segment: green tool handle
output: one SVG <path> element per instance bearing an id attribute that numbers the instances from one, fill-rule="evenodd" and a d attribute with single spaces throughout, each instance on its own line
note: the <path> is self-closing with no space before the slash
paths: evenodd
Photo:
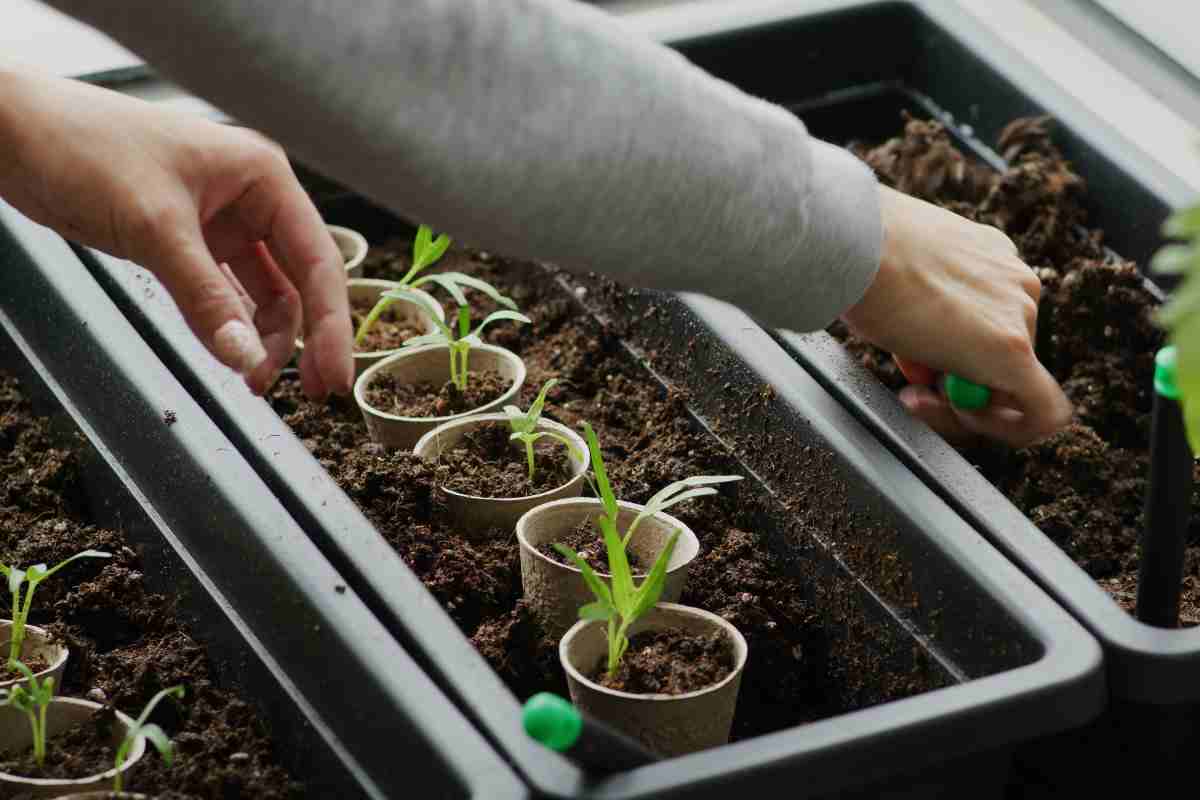
<path id="1" fill-rule="evenodd" d="M 586 715 L 566 700 L 552 693 L 542 692 L 531 697 L 524 705 L 522 716 L 523 726 L 529 736 L 549 748 L 565 755 L 585 771 L 597 774 L 617 772 L 656 762 L 659 758 L 638 742 Z"/>
<path id="2" fill-rule="evenodd" d="M 977 384 L 953 374 L 949 374 L 945 376 L 944 387 L 947 397 L 952 405 L 963 410 L 978 410 L 984 408 L 991 402 L 991 392 L 988 387 Z"/>

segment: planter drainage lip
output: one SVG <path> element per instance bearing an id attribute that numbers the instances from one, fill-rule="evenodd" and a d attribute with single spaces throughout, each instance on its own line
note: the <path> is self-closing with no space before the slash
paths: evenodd
<path id="1" fill-rule="evenodd" d="M 0 203 L 0 267 L 22 279 L 0 284 L 0 350 L 39 411 L 84 434 L 86 490 L 99 522 L 123 527 L 147 562 L 146 574 L 162 582 L 151 588 L 179 597 L 181 612 L 209 650 L 221 680 L 240 689 L 271 727 L 282 763 L 320 797 L 397 797 L 411 788 L 410 770 L 419 768 L 423 786 L 440 797 L 527 797 L 527 789 L 372 614 L 354 588 L 335 571 L 230 442 L 164 366 L 62 239 Z M 141 283 L 140 302 L 152 310 L 177 312 L 162 288 Z M 341 680 L 356 688 L 352 695 L 328 692 L 328 650 L 337 651 Z M 222 381 L 225 396 L 244 384 L 227 371 Z M 134 283 L 142 280 L 125 265 L 117 268 Z M 392 745 L 398 735 L 407 743 L 401 757 Z M 377 735 L 382 720 L 390 726 L 387 738 Z M 307 624 L 283 624 L 300 618 Z"/>

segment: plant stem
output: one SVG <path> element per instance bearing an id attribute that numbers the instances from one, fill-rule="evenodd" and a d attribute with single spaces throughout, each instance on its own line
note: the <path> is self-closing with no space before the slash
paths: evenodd
<path id="1" fill-rule="evenodd" d="M 39 709 L 36 715 L 31 711 L 30 718 L 33 739 L 35 759 L 39 766 L 44 765 L 45 755 L 45 724 L 46 706 L 42 705 Z"/>
<path id="2" fill-rule="evenodd" d="M 615 678 L 617 670 L 619 658 L 619 639 L 617 631 L 616 620 L 615 616 L 611 616 L 608 621 L 608 642 L 609 648 L 607 676 L 611 679 Z"/>
<path id="3" fill-rule="evenodd" d="M 13 615 L 11 630 L 10 651 L 8 663 L 10 667 L 14 662 L 19 661 L 25 633 L 25 621 L 27 612 L 23 612 L 22 605 L 20 601 L 20 587 L 13 592 L 13 599 L 12 603 Z"/>
<path id="4" fill-rule="evenodd" d="M 465 392 L 467 388 L 469 367 L 468 369 L 468 362 L 470 351 L 470 346 L 468 342 L 463 349 L 461 360 L 462 371 L 461 375 L 462 381 L 461 390 Z"/>
<path id="5" fill-rule="evenodd" d="M 393 302 L 393 298 L 381 297 L 373 307 L 367 316 L 360 325 L 356 333 L 354 342 L 356 345 L 361 343 L 371 326 L 375 324 L 386 308 Z"/>
<path id="6" fill-rule="evenodd" d="M 528 467 L 528 478 L 532 484 L 535 474 L 535 466 L 533 440 L 530 436 L 526 435 L 523 440 L 526 448 Z"/>

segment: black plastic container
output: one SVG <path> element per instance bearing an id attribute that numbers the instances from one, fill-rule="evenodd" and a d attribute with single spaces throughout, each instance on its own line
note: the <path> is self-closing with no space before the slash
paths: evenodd
<path id="1" fill-rule="evenodd" d="M 946 121 L 962 145 L 995 165 L 1002 162 L 981 141 L 994 141 L 1005 124 L 1020 116 L 1048 113 L 1055 119 L 1055 141 L 1089 185 L 1090 221 L 1105 230 L 1111 249 L 1144 265 L 1161 244 L 1160 225 L 1171 209 L 1194 202 L 1194 193 L 1146 154 L 1040 75 L 1025 59 L 948 2 L 877 4 L 810 19 L 759 21 L 747 29 L 734 13 L 706 16 L 700 38 L 683 50 L 705 68 L 745 89 L 796 109 L 816 135 L 835 141 L 882 139 L 896 134 L 900 108 Z M 1163 630 L 1144 625 L 1123 610 L 1097 584 L 937 434 L 908 415 L 895 397 L 827 334 L 782 334 L 784 346 L 904 463 L 1087 626 L 1104 645 L 1112 710 L 1082 738 L 1080 780 L 1139 780 L 1145 768 L 1188 767 L 1200 741 L 1200 630 Z M 686 13 L 674 22 L 658 20 L 667 29 L 687 32 Z"/>
<path id="2" fill-rule="evenodd" d="M 396 798 L 420 785 L 423 798 L 523 798 L 528 790 L 395 641 L 315 547 L 227 439 L 157 359 L 63 240 L 0 204 L 0 269 L 9 278 L 0 285 L 0 365 L 19 378 L 40 412 L 52 416 L 65 434 L 82 433 L 85 451 L 84 482 L 90 510 L 97 523 L 121 528 L 143 554 L 147 585 L 174 598 L 195 635 L 204 641 L 223 684 L 238 689 L 270 725 L 280 760 L 318 798 Z"/>

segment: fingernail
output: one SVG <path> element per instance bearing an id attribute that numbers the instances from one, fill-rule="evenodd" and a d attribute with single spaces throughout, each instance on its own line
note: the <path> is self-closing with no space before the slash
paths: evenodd
<path id="1" fill-rule="evenodd" d="M 244 323 L 237 319 L 228 321 L 219 328 L 214 336 L 214 348 L 218 357 L 226 364 L 241 374 L 248 375 L 267 358 L 267 353 L 257 333 Z"/>

